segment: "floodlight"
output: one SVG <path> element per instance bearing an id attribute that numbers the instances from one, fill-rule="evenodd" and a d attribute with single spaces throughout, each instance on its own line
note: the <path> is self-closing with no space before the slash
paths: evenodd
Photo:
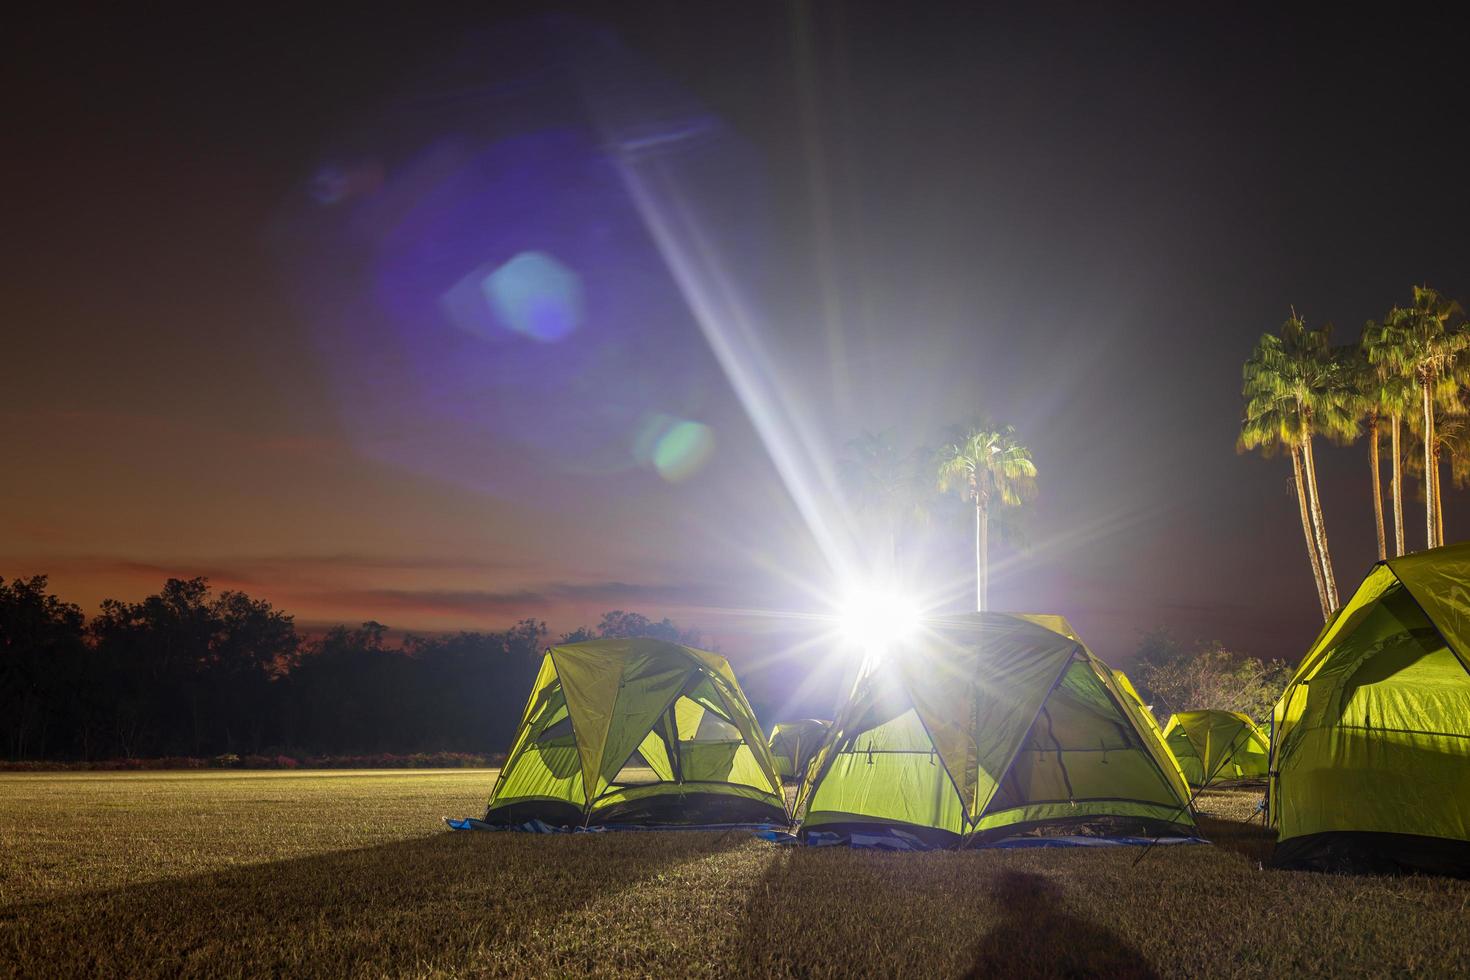
<path id="1" fill-rule="evenodd" d="M 882 649 L 905 640 L 916 632 L 920 624 L 920 610 L 913 600 L 897 593 L 869 589 L 853 591 L 842 607 L 840 620 L 842 633 L 847 640 L 871 649 Z"/>

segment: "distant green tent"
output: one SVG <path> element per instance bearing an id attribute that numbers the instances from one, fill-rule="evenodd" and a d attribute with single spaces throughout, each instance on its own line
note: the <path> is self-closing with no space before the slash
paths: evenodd
<path id="1" fill-rule="evenodd" d="M 1230 781 L 1266 778 L 1269 761 L 1269 740 L 1250 718 L 1242 713 L 1213 710 L 1197 710 L 1173 714 L 1164 731 L 1166 744 L 1174 754 L 1190 786 L 1197 788 Z"/>
<path id="2" fill-rule="evenodd" d="M 803 775 L 811 759 L 820 747 L 832 722 L 827 720 L 811 719 L 803 719 L 795 721 L 778 723 L 773 728 L 770 739 L 770 748 L 780 776 L 784 779 L 798 778 Z"/>
<path id="3" fill-rule="evenodd" d="M 484 821 L 511 826 L 536 819 L 555 825 L 620 824 L 652 825 L 787 821 L 784 797 L 766 739 L 727 662 L 718 655 L 654 639 L 617 639 L 556 646 L 546 653 L 519 729 L 494 788 Z"/>
<path id="4" fill-rule="evenodd" d="M 1352 598 L 1330 620 L 1303 659 L 1274 710 L 1269 816 L 1279 835 L 1273 861 L 1277 866 L 1369 871 L 1404 869 L 1470 875 L 1470 544 L 1459 544 L 1377 562 Z"/>
<path id="5" fill-rule="evenodd" d="M 983 843 L 1042 829 L 1073 829 L 1121 835 L 1194 833 L 1187 785 L 1143 708 L 1061 617 L 984 613 L 936 624 L 921 638 L 866 666 L 809 771 L 796 804 L 802 832 L 879 833 L 897 829 L 932 844 Z"/>

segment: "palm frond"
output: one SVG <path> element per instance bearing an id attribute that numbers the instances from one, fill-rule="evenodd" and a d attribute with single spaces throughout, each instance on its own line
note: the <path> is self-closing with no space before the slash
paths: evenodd
<path id="1" fill-rule="evenodd" d="M 968 427 L 951 430 L 950 439 L 935 455 L 934 470 L 937 486 L 943 492 L 957 489 L 968 498 L 988 499 L 993 496 L 1006 506 L 1015 506 L 1034 496 L 1037 471 L 1029 450 L 1019 442 L 1013 427 L 981 422 Z"/>

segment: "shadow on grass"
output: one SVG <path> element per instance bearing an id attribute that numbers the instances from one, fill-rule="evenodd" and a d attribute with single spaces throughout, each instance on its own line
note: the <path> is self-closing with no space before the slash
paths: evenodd
<path id="1" fill-rule="evenodd" d="M 835 847 L 822 849 L 790 848 L 774 855 L 748 901 L 738 974 L 744 976 L 917 976 L 1154 978 L 1157 974 L 1144 954 L 1104 923 L 1117 911 L 1100 905 L 1090 919 L 1068 913 L 1062 886 L 1045 876 L 1015 869 L 1014 863 L 1027 857 L 975 851 L 886 854 Z"/>
<path id="2" fill-rule="evenodd" d="M 999 976 L 1026 978 L 1077 977 L 1104 977 L 1143 980 L 1159 976 L 1140 952 L 1107 927 L 1062 911 L 1063 893 L 1057 884 L 1038 874 L 1006 870 L 995 877 L 990 893 L 1003 918 L 980 942 L 969 976 L 976 978 Z"/>
<path id="3" fill-rule="evenodd" d="M 295 859 L 0 908 L 0 975 L 39 976 L 120 975 L 347 975 L 470 970 L 489 973 L 580 972 L 598 963 L 595 937 L 572 936 L 553 927 L 558 919 L 683 864 L 744 844 L 747 838 L 689 833 L 552 836 L 517 834 L 455 834 L 447 832 L 375 847 Z"/>
<path id="4" fill-rule="evenodd" d="M 1268 864 L 1275 847 L 1276 834 L 1258 819 L 1251 821 L 1230 820 L 1200 812 L 1197 816 L 1197 823 L 1201 834 L 1215 846 L 1242 856 L 1253 864 Z"/>

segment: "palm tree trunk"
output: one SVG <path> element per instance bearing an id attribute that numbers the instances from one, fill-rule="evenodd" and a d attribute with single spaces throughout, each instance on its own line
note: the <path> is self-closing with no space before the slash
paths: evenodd
<path id="1" fill-rule="evenodd" d="M 1312 532 L 1303 478 L 1301 458 L 1297 447 L 1291 446 L 1290 451 L 1293 465 L 1294 481 L 1298 499 L 1304 537 L 1319 599 L 1319 603 L 1325 620 L 1330 616 L 1320 563 Z"/>
<path id="2" fill-rule="evenodd" d="M 1376 412 L 1370 414 L 1369 423 L 1369 443 L 1372 474 L 1373 505 L 1377 538 L 1379 561 L 1387 558 L 1384 516 L 1383 513 L 1381 487 L 1381 473 L 1379 453 L 1379 420 Z"/>
<path id="3" fill-rule="evenodd" d="M 1431 391 L 1431 381 L 1426 377 L 1421 381 L 1424 447 L 1424 483 L 1426 503 L 1426 536 L 1427 548 L 1434 548 L 1436 544 L 1435 492 L 1434 494 L 1432 448 L 1434 440 L 1434 424 Z"/>
<path id="4" fill-rule="evenodd" d="M 881 570 L 886 582 L 895 585 L 899 582 L 898 565 L 897 528 L 898 520 L 892 513 L 887 513 L 884 519 L 882 529 L 885 546 L 882 551 L 881 559 L 885 566 Z"/>
<path id="5" fill-rule="evenodd" d="M 1434 456 L 1434 470 L 1433 485 L 1436 501 L 1436 536 L 1437 546 L 1443 546 L 1445 542 L 1444 529 L 1444 506 L 1441 488 L 1441 479 L 1440 454 L 1437 450 Z"/>
<path id="6" fill-rule="evenodd" d="M 988 516 L 978 494 L 976 500 L 976 535 L 975 539 L 976 557 L 976 593 L 977 611 L 983 612 L 987 611 L 988 587 Z"/>
<path id="7" fill-rule="evenodd" d="M 1339 602 L 1325 530 L 1325 523 L 1320 502 L 1310 435 L 1302 441 L 1303 459 L 1312 519 L 1323 576 L 1323 580 L 1328 601 L 1329 612 L 1335 611 L 1339 607 Z"/>
<path id="8" fill-rule="evenodd" d="M 1404 555 L 1405 547 L 1405 540 L 1402 501 L 1402 491 L 1400 435 L 1401 419 L 1399 413 L 1393 412 L 1391 418 L 1392 488 L 1395 537 L 1395 556 Z"/>

